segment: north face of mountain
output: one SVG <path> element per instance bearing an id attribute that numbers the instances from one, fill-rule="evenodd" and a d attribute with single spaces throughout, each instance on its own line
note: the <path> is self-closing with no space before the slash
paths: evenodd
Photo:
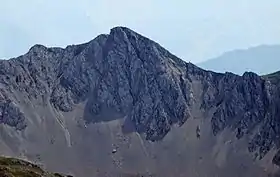
<path id="1" fill-rule="evenodd" d="M 44 164 L 50 170 L 74 174 L 78 176 L 112 176 L 130 174 L 140 174 L 144 176 L 200 176 L 265 176 L 277 174 L 279 166 L 279 119 L 279 78 L 277 73 L 262 77 L 250 72 L 240 76 L 230 73 L 220 74 L 203 70 L 190 63 L 186 63 L 170 53 L 158 44 L 125 27 L 116 27 L 107 35 L 101 35 L 88 43 L 60 48 L 47 48 L 41 45 L 34 45 L 28 53 L 17 58 L 8 60 L 1 60 L 0 69 L 0 150 L 2 154 L 23 157 Z"/>
<path id="2" fill-rule="evenodd" d="M 236 50 L 228 52 L 216 58 L 214 58 L 198 64 L 201 67 L 205 69 L 223 73 L 229 71 L 227 72 L 232 72 L 241 75 L 246 71 L 250 71 L 255 72 L 261 75 L 263 75 L 275 72 L 279 70 L 280 60 L 280 45 L 263 45 L 254 47 L 244 50 Z"/>

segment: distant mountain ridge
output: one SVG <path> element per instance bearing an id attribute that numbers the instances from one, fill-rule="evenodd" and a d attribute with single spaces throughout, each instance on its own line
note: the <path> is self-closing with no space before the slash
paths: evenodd
<path id="1" fill-rule="evenodd" d="M 227 52 L 220 56 L 216 58 L 210 59 L 204 62 L 196 64 L 204 69 L 211 70 L 217 72 L 232 72 L 241 75 L 247 71 L 251 71 L 256 73 L 260 75 L 263 75 L 278 71 L 280 64 L 280 45 L 261 45 L 259 46 L 241 50 L 235 50 Z"/>

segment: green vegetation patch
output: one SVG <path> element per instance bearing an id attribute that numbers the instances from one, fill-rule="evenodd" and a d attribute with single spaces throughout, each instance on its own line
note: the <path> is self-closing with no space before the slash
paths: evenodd
<path id="1" fill-rule="evenodd" d="M 0 176 L 3 177 L 64 177 L 66 176 L 57 173 L 53 174 L 47 172 L 40 168 L 39 166 L 26 161 L 13 158 L 0 157 Z"/>

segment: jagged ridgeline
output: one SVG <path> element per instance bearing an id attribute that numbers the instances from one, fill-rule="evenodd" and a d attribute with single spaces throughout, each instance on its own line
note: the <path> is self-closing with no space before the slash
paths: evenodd
<path id="1" fill-rule="evenodd" d="M 33 46 L 28 53 L 17 58 L 0 61 L 0 150 L 2 154 L 22 157 L 45 164 L 48 169 L 82 176 L 115 176 L 123 174 L 138 174 L 160 176 L 214 176 L 243 177 L 247 176 L 262 177 L 277 174 L 279 161 L 279 106 L 279 78 L 277 73 L 262 77 L 250 72 L 240 76 L 229 73 L 222 74 L 204 70 L 178 58 L 156 43 L 127 28 L 117 27 L 112 29 L 109 35 L 100 35 L 90 42 L 79 45 L 72 45 L 65 48 L 50 48 L 40 45 Z"/>

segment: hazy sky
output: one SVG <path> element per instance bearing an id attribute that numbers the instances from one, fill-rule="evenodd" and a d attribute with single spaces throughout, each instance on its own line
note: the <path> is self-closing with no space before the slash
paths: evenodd
<path id="1" fill-rule="evenodd" d="M 239 48 L 245 48 L 262 44 L 273 44 L 280 43 L 280 0 L 171 0 L 85 0 L 0 0 L 0 58 L 11 58 L 25 53 L 30 47 L 36 43 L 43 44 L 47 46 L 59 46 L 64 47 L 69 44 L 75 44 L 89 41 L 101 33 L 108 33 L 111 28 L 115 26 L 126 26 L 158 42 L 165 47 L 178 56 L 187 61 L 197 62 L 217 56 L 226 51 Z"/>

